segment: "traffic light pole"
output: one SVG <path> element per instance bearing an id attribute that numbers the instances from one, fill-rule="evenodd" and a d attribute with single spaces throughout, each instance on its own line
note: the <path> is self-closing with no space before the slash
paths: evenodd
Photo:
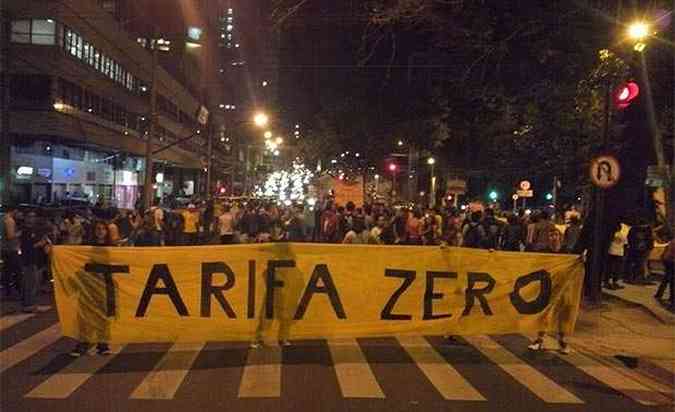
<path id="1" fill-rule="evenodd" d="M 144 205 L 146 210 L 152 206 L 154 198 L 154 191 L 152 183 L 153 167 L 153 141 L 155 133 L 155 128 L 157 113 L 156 109 L 157 93 L 157 62 L 158 60 L 156 44 L 153 44 L 152 55 L 151 91 L 150 118 L 150 122 L 148 134 L 146 141 L 145 152 L 145 165 L 144 188 Z M 153 42 L 157 37 L 157 31 L 154 29 Z"/>
<path id="2" fill-rule="evenodd" d="M 591 256 L 591 272 L 588 278 L 590 282 L 588 290 L 591 303 L 600 305 L 602 293 L 602 280 L 605 255 L 606 251 L 603 246 L 603 227 L 605 199 L 605 194 L 603 188 L 595 187 L 595 200 L 593 234 L 593 246 Z M 601 148 L 601 152 L 605 151 L 607 147 L 609 138 L 610 108 L 610 84 L 608 79 L 605 85 L 605 99 L 604 112 L 603 135 Z"/>

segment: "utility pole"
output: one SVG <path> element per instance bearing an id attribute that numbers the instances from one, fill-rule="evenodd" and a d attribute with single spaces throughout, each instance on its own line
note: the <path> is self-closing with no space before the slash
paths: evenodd
<path id="1" fill-rule="evenodd" d="M 10 202 L 10 197 L 12 180 L 11 155 L 12 138 L 10 127 L 9 82 L 9 56 L 10 52 L 9 45 L 10 34 L 9 15 L 0 1 L 0 176 L 0 204 L 6 204 Z"/>
<path id="2" fill-rule="evenodd" d="M 148 135 L 146 140 L 145 155 L 145 167 L 146 169 L 144 183 L 144 205 L 147 210 L 152 206 L 154 198 L 154 191 L 152 183 L 153 167 L 153 141 L 155 133 L 155 128 L 157 113 L 156 109 L 157 91 L 157 62 L 158 58 L 157 53 L 157 45 L 154 43 L 157 36 L 156 28 L 153 32 L 153 38 L 151 42 L 152 48 L 152 65 L 151 82 L 150 121 Z"/>
<path id="3" fill-rule="evenodd" d="M 212 140 L 212 131 L 210 126 L 210 122 L 206 125 L 207 131 L 207 142 L 208 146 L 207 153 L 208 151 L 207 168 L 206 191 L 207 198 L 211 197 L 211 190 L 212 168 L 213 147 Z"/>

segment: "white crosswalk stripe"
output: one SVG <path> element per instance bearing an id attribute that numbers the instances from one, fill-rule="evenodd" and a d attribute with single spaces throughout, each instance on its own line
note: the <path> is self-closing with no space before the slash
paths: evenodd
<path id="1" fill-rule="evenodd" d="M 457 370 L 444 360 L 428 342 L 424 337 L 416 336 L 398 337 L 399 342 L 438 391 L 447 400 L 482 401 L 487 400 L 467 381 L 462 377 Z"/>
<path id="2" fill-rule="evenodd" d="M 545 402 L 552 403 L 563 403 L 580 404 L 584 402 L 568 391 L 531 366 L 525 363 L 512 353 L 488 336 L 472 336 L 463 338 L 494 363 Z"/>
<path id="3" fill-rule="evenodd" d="M 59 324 L 55 324 L 48 328 L 0 352 L 0 373 L 29 358 L 47 346 L 57 341 L 61 336 L 61 329 Z"/>
<path id="4" fill-rule="evenodd" d="M 500 368 L 514 379 L 509 385 L 520 384 L 546 403 L 560 404 L 584 404 L 584 400 L 568 390 L 570 382 L 558 383 L 555 375 L 545 374 L 488 336 L 464 337 L 469 344 L 467 348 L 481 353 L 489 363 Z M 463 375 L 465 368 L 456 369 L 425 337 L 397 337 L 399 344 L 437 392 L 444 400 L 489 402 L 494 395 L 484 386 L 479 390 Z M 352 399 L 387 399 L 376 371 L 383 371 L 369 364 L 360 343 L 353 339 L 330 339 L 325 342 L 332 361 L 325 369 L 326 373 L 334 375 L 342 397 Z M 192 344 L 176 343 L 166 350 L 163 356 L 129 395 L 129 399 L 174 399 L 181 386 L 191 381 L 187 378 L 205 344 Z M 249 349 L 245 364 L 235 366 L 241 370 L 237 398 L 281 398 L 283 385 L 293 385 L 293 382 L 282 382 L 282 372 L 285 367 L 301 367 L 303 364 L 283 365 L 284 348 L 277 346 L 267 346 L 259 349 Z M 569 356 L 557 355 L 573 367 L 610 388 L 643 405 L 659 405 L 672 404 L 672 400 L 662 394 L 663 385 L 649 385 L 649 381 L 631 379 L 626 373 L 584 354 L 574 351 Z M 30 399 L 67 399 L 107 365 L 119 359 L 117 355 L 126 346 L 112 345 L 113 354 L 109 356 L 83 356 L 29 390 L 24 396 Z M 55 324 L 0 352 L 0 374 L 54 343 L 61 337 L 60 326 Z M 627 398 L 617 397 L 618 401 L 630 402 Z M 15 322 L 31 321 L 29 316 Z M 555 343 L 547 342 L 550 347 L 556 347 Z"/>
<path id="5" fill-rule="evenodd" d="M 131 395 L 131 399 L 172 399 L 192 366 L 199 353 L 204 347 L 203 343 L 190 344 L 186 343 L 175 343 L 167 352 L 163 358 L 159 361 L 155 367 L 138 386 Z"/>
<path id="6" fill-rule="evenodd" d="M 247 363 L 244 368 L 239 389 L 239 397 L 244 398 L 278 398 L 281 394 L 281 384 L 282 350 L 279 346 L 267 346 L 263 348 L 251 349 L 248 352 Z"/>
<path id="7" fill-rule="evenodd" d="M 16 315 L 11 315 L 0 318 L 0 332 L 14 325 L 24 321 L 36 315 L 34 314 L 20 314 Z"/>
<path id="8" fill-rule="evenodd" d="M 53 375 L 26 395 L 26 398 L 64 399 L 70 396 L 73 392 L 113 359 L 124 347 L 123 345 L 111 345 L 111 354 L 104 356 L 91 356 L 85 355 L 79 358 L 57 373 Z"/>
<path id="9" fill-rule="evenodd" d="M 336 339 L 327 341 L 333 362 L 333 367 L 337 377 L 343 397 L 348 398 L 386 398 L 372 371 L 358 343 L 355 339 Z"/>

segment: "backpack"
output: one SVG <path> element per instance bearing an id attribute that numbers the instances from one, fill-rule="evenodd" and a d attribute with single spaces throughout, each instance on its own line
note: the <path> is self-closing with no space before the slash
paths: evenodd
<path id="1" fill-rule="evenodd" d="M 492 219 L 485 222 L 484 226 L 485 236 L 484 243 L 486 248 L 492 249 L 496 249 L 498 245 L 500 233 L 500 226 L 496 220 Z"/>
<path id="2" fill-rule="evenodd" d="M 485 238 L 485 233 L 482 228 L 481 224 L 469 224 L 469 228 L 466 233 L 464 237 L 463 244 L 464 247 L 476 248 L 480 248 Z"/>

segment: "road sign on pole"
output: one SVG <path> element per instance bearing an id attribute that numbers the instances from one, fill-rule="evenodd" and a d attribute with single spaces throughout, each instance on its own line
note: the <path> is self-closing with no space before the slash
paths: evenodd
<path id="1" fill-rule="evenodd" d="M 591 165 L 589 171 L 591 180 L 594 185 L 602 189 L 607 189 L 613 187 L 619 182 L 621 175 L 621 168 L 619 162 L 614 156 L 608 155 L 602 155 L 596 157 L 591 161 Z"/>
<path id="2" fill-rule="evenodd" d="M 519 186 L 521 190 L 526 191 L 530 190 L 531 186 L 530 182 L 526 180 L 524 180 L 520 182 Z"/>
<path id="3" fill-rule="evenodd" d="M 529 197 L 533 197 L 533 190 L 518 190 L 516 195 L 513 196 L 516 196 L 525 198 Z"/>

